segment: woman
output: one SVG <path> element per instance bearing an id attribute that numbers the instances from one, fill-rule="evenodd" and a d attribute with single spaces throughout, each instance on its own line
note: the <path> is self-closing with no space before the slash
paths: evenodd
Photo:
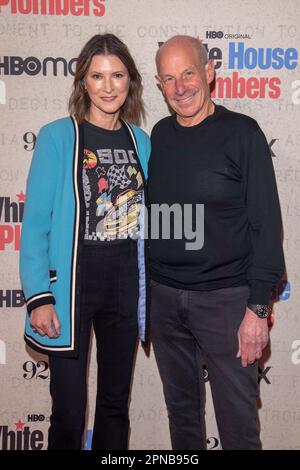
<path id="1" fill-rule="evenodd" d="M 126 449 L 128 442 L 128 400 L 137 336 L 147 342 L 146 320 L 147 316 L 145 248 L 142 237 L 144 192 L 150 146 L 148 136 L 137 126 L 144 115 L 141 78 L 126 46 L 112 34 L 92 36 L 79 55 L 69 106 L 71 116 L 52 122 L 40 129 L 27 183 L 27 194 L 21 240 L 20 271 L 28 314 L 26 319 L 25 342 L 37 351 L 48 354 L 51 377 L 50 388 L 53 403 L 49 430 L 48 449 L 81 449 L 84 429 L 87 397 L 86 380 L 90 333 L 93 325 L 97 347 L 98 381 L 92 449 Z"/>

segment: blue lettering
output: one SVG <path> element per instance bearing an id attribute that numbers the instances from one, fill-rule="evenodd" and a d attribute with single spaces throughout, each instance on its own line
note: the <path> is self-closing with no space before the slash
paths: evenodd
<path id="1" fill-rule="evenodd" d="M 274 62 L 276 63 L 273 62 L 273 68 L 277 70 L 281 69 L 285 64 L 284 58 L 284 51 L 282 48 L 275 48 L 272 55 L 274 59 L 278 61 L 278 63 Z M 283 57 L 279 57 L 282 56 L 283 56 Z"/>
<path id="2" fill-rule="evenodd" d="M 244 67 L 244 43 L 237 43 L 238 49 L 239 50 L 235 51 L 235 47 L 236 43 L 229 43 L 229 63 L 228 67 L 229 69 L 233 69 L 237 68 L 238 69 L 243 69 Z M 235 60 L 237 60 L 237 66 L 235 66 Z"/>
<path id="3" fill-rule="evenodd" d="M 260 66 L 261 69 L 266 70 L 270 68 L 271 64 L 271 48 L 267 48 L 266 50 L 266 54 L 264 56 L 264 50 L 261 48 L 260 47 L 258 54 L 259 58 L 258 59 Z"/>
<path id="4" fill-rule="evenodd" d="M 291 294 L 291 285 L 289 281 L 288 280 L 285 286 L 284 290 L 280 296 L 280 298 L 279 296 L 280 301 L 285 301 L 289 299 Z"/>
<path id="5" fill-rule="evenodd" d="M 287 69 L 292 70 L 296 68 L 298 63 L 298 53 L 297 49 L 293 48 L 288 48 L 285 55 L 286 57 L 286 61 L 285 65 Z"/>
<path id="6" fill-rule="evenodd" d="M 285 67 L 290 70 L 295 69 L 298 64 L 298 51 L 294 48 L 289 48 L 285 50 L 281 47 L 271 48 L 255 48 L 251 47 L 245 49 L 244 43 L 238 42 L 240 43 L 229 42 L 229 50 L 228 69 L 241 69 L 245 68 L 251 70 L 257 68 L 264 70 L 272 68 L 275 70 L 279 70 Z"/>
<path id="7" fill-rule="evenodd" d="M 257 51 L 253 48 L 247 48 L 245 52 L 245 67 L 249 69 L 253 69 L 256 67 L 257 63 Z"/>

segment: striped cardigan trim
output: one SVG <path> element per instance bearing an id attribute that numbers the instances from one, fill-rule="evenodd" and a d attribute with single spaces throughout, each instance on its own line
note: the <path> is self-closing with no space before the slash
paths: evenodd
<path id="1" fill-rule="evenodd" d="M 43 292 L 36 294 L 28 299 L 26 300 L 27 310 L 29 314 L 33 309 L 34 309 L 40 306 L 50 304 L 55 304 L 55 299 L 52 293 L 53 292 L 47 291 L 49 292 Z"/>

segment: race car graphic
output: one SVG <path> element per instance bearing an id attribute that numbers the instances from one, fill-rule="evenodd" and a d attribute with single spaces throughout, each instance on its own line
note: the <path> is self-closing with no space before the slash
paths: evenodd
<path id="1" fill-rule="evenodd" d="M 97 236 L 103 235 L 108 238 L 116 238 L 118 235 L 127 233 L 138 225 L 138 220 L 140 212 L 141 191 L 130 190 L 118 195 L 114 204 L 102 220 L 98 222 L 96 229 Z"/>

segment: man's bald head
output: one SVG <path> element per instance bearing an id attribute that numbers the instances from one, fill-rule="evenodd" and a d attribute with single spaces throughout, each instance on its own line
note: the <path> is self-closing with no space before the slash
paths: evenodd
<path id="1" fill-rule="evenodd" d="M 199 60 L 200 67 L 204 67 L 208 60 L 207 50 L 201 42 L 197 39 L 191 36 L 183 35 L 176 35 L 165 42 L 159 49 L 156 54 L 156 62 L 157 70 L 159 73 L 160 64 L 160 60 L 164 53 L 173 48 L 188 46 L 186 47 L 192 47 L 196 53 Z"/>
<path id="2" fill-rule="evenodd" d="M 156 77 L 157 81 L 166 101 L 171 109 L 175 112 L 177 121 L 184 126 L 194 125 L 200 122 L 213 111 L 214 106 L 210 98 L 210 85 L 213 81 L 214 77 L 214 69 L 213 62 L 208 59 L 206 49 L 200 41 L 193 37 L 180 35 L 172 37 L 162 45 L 156 55 L 157 69 L 158 73 Z"/>

